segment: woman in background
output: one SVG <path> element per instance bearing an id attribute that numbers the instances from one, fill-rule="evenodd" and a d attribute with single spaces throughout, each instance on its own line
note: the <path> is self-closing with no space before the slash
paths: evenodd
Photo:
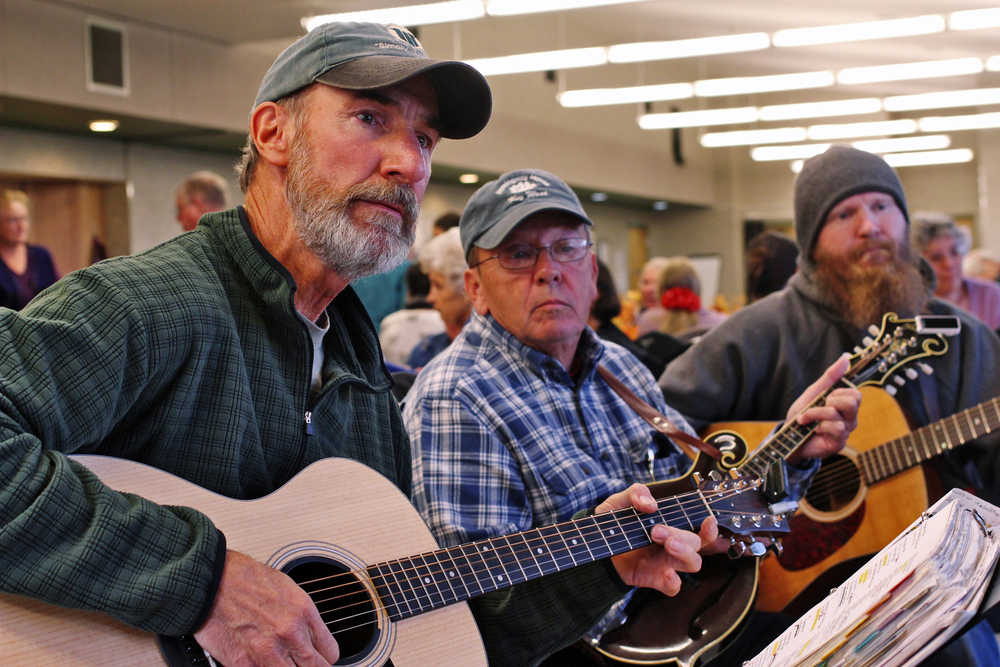
<path id="1" fill-rule="evenodd" d="M 0 192 L 0 306 L 20 310 L 39 292 L 53 283 L 59 278 L 49 251 L 43 247 L 29 244 L 28 239 L 30 228 L 30 209 L 28 195 L 22 191 L 7 189 Z"/>
<path id="2" fill-rule="evenodd" d="M 460 332 L 471 313 L 471 303 L 465 292 L 464 277 L 466 262 L 461 243 L 458 228 L 454 227 L 428 241 L 419 254 L 420 265 L 429 277 L 430 287 L 427 299 L 440 314 L 445 326 L 444 332 L 426 338 L 416 345 L 409 357 L 408 365 L 417 371 L 429 362 L 433 357 L 446 348 Z"/>

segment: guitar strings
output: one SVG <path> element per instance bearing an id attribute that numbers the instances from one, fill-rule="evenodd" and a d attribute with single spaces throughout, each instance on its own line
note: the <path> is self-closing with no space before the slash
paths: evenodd
<path id="1" fill-rule="evenodd" d="M 363 611 L 352 615 L 335 619 L 331 621 L 326 621 L 324 616 L 332 613 L 344 611 L 350 607 L 356 607 L 360 605 L 364 605 L 367 606 L 367 601 L 362 601 L 360 602 L 356 602 L 349 605 L 343 606 L 337 609 L 322 613 L 321 615 L 328 626 L 360 617 L 369 617 L 375 612 L 367 608 Z M 377 622 L 377 620 L 369 620 L 349 628 L 342 628 L 338 629 L 338 632 L 344 632 L 360 628 Z M 430 594 L 426 594 L 418 597 L 425 599 L 428 604 L 430 609 L 432 609 L 451 604 L 447 602 L 435 606 Z M 466 588 L 467 596 L 463 597 L 454 594 L 454 590 L 452 590 L 454 600 L 451 602 L 455 602 L 474 597 L 479 594 L 474 595 Z M 421 609 L 416 613 L 421 613 L 427 610 L 423 608 L 423 602 L 416 600 L 414 605 Z M 394 605 L 387 605 L 386 608 L 390 610 L 392 606 L 398 607 L 403 607 L 396 602 L 395 598 L 393 598 Z M 327 600 L 317 601 L 317 604 L 321 604 L 325 602 L 338 599 L 336 596 Z M 443 602 L 447 596 L 441 593 L 439 588 L 438 596 Z M 742 492 L 733 492 L 726 496 L 727 498 Z M 490 592 L 481 586 L 481 593 Z M 450 551 L 456 549 L 454 547 L 441 551 Z M 701 518 L 708 516 L 708 512 L 702 514 Z M 450 584 L 448 585 L 454 589 L 454 587 Z M 504 539 L 502 538 L 491 538 L 494 539 Z M 558 524 L 562 526 L 567 524 Z M 501 588 L 504 586 L 500 586 L 496 588 Z M 541 571 L 540 566 L 538 571 Z M 454 562 L 453 558 L 451 562 Z M 570 558 L 572 558 L 571 554 Z"/>
<path id="2" fill-rule="evenodd" d="M 469 564 L 472 574 L 476 575 L 475 581 L 482 592 L 487 592 L 487 588 L 482 585 L 479 575 L 490 571 L 490 565 L 482 558 L 475 560 L 483 560 L 484 569 L 474 566 L 469 554 L 461 552 L 461 547 L 456 546 L 403 560 L 415 561 L 416 558 L 421 558 L 428 563 L 427 556 L 432 556 L 437 562 L 429 565 L 430 571 L 447 563 L 456 564 L 454 552 L 459 552 L 459 557 Z M 699 495 L 693 502 L 689 500 L 687 511 L 683 506 L 682 498 L 696 496 L 695 492 L 660 500 L 657 504 L 661 507 L 654 513 L 660 515 L 659 520 L 664 520 L 663 506 L 677 505 L 680 509 L 672 509 L 666 517 L 668 521 L 684 516 L 690 517 L 693 513 L 699 521 L 709 515 Z M 604 530 L 599 524 L 609 525 L 620 524 L 621 515 L 631 515 L 632 521 L 640 516 L 631 508 L 624 509 L 593 517 L 597 522 L 585 522 L 592 525 L 582 530 L 576 527 L 571 533 L 588 539 Z M 549 544 L 549 559 L 557 564 L 560 560 L 572 563 L 576 561 L 571 548 L 564 537 L 563 529 L 577 522 L 570 521 L 547 527 L 555 530 L 565 548 L 559 547 L 557 541 L 555 549 Z M 517 558 L 520 551 L 521 557 L 532 548 L 530 541 L 521 534 L 516 534 L 512 536 L 502 536 L 498 538 L 490 538 L 466 545 L 460 545 L 467 548 L 489 542 L 506 539 L 511 553 Z M 300 585 L 319 583 L 326 581 L 330 582 L 347 577 L 348 581 L 342 584 L 335 584 L 324 589 L 310 591 L 310 595 L 335 591 L 336 589 L 354 585 L 358 577 L 358 572 L 345 572 L 300 583 Z M 379 577 L 369 577 L 373 584 L 377 585 L 381 579 L 388 581 L 391 577 L 402 578 L 405 583 L 410 583 L 412 591 L 417 589 L 411 583 L 421 576 L 417 572 L 418 567 L 410 567 L 401 569 Z M 709 492 L 708 495 L 718 496 L 711 499 L 710 504 L 744 493 L 747 489 L 742 490 Z M 423 610 L 424 601 L 434 608 L 432 593 L 427 593 L 412 600 L 405 600 L 406 603 Z M 475 597 L 463 581 L 462 586 L 468 595 L 463 597 L 455 594 L 454 586 L 447 584 L 452 588 L 451 595 L 457 601 L 471 597 Z M 503 559 L 494 553 L 491 546 L 490 557 L 494 559 L 501 568 L 505 568 L 510 563 L 504 563 Z M 386 605 L 387 609 L 399 611 L 404 607 L 393 596 L 392 605 Z M 347 596 L 335 595 L 325 599 L 316 600 L 316 605 L 327 603 Z M 354 617 L 348 617 L 325 621 L 328 625 L 340 623 Z M 516 538 L 520 537 L 525 546 L 514 546 L 510 541 L 511 537 Z M 449 597 L 435 581 L 439 596 L 443 601 Z M 346 607 L 324 612 L 323 616 L 344 611 Z M 620 536 L 609 538 L 617 543 L 628 537 Z M 716 514 L 734 514 L 738 513 L 725 510 L 716 511 Z M 348 606 L 368 605 L 366 601 L 352 603 Z M 588 545 L 587 549 L 591 557 L 588 561 L 595 560 L 593 554 Z M 537 570 L 544 571 L 536 558 L 535 559 Z M 369 615 L 372 611 L 368 611 L 354 616 Z M 647 539 L 645 529 L 642 530 L 643 539 Z M 537 543 L 540 538 L 531 538 Z M 638 524 L 632 529 L 639 529 Z M 501 547 L 506 551 L 507 547 Z M 477 557 L 483 554 L 477 553 Z"/>

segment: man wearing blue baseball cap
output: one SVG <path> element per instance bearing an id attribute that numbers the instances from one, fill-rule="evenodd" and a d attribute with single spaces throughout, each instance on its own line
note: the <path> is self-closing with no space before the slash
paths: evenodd
<path id="1" fill-rule="evenodd" d="M 644 483 L 681 476 L 691 464 L 684 452 L 646 422 L 597 370 L 601 365 L 632 392 L 693 436 L 683 417 L 665 404 L 652 375 L 640 361 L 618 345 L 600 340 L 586 324 L 596 292 L 597 266 L 590 235 L 592 224 L 574 192 L 557 176 L 539 169 L 508 172 L 473 193 L 458 224 L 468 264 L 464 282 L 475 311 L 457 338 L 421 371 L 405 399 L 404 420 L 414 449 L 413 501 L 443 546 L 494 537 L 564 521 L 585 510 L 601 512 L 631 506 L 646 512 L 656 505 Z M 531 664 L 581 636 L 635 585 L 675 595 L 681 586 L 678 571 L 698 571 L 700 555 L 720 550 L 715 523 L 710 518 L 691 532 L 659 524 L 650 530 L 653 546 L 614 557 L 610 562 L 587 565 L 472 602 L 489 650 L 497 626 L 483 622 L 525 596 L 533 596 L 536 604 L 503 626 L 507 633 L 502 652 L 490 653 L 491 663 L 512 665 Z M 798 454 L 804 459 L 825 456 L 840 449 L 854 423 L 860 396 L 852 389 L 834 389 L 825 405 L 808 409 L 800 420 L 817 423 L 816 435 Z M 804 394 L 788 413 L 794 416 L 847 369 L 843 358 Z M 807 461 L 804 468 L 790 466 L 791 491 L 799 493 L 816 465 Z"/>
<path id="2" fill-rule="evenodd" d="M 310 599 L 289 577 L 227 546 L 226 536 L 208 517 L 192 509 L 157 504 L 110 489 L 66 453 L 102 453 L 148 463 L 225 496 L 246 499 L 268 495 L 313 461 L 334 456 L 354 458 L 383 474 L 405 492 L 410 490 L 410 451 L 372 325 L 349 285 L 352 279 L 391 268 L 407 255 L 438 139 L 471 137 L 487 125 L 492 99 L 486 79 L 465 63 L 429 59 L 413 35 L 399 27 L 357 23 L 325 25 L 305 35 L 280 55 L 265 75 L 249 118 L 249 138 L 239 170 L 245 205 L 203 217 L 196 229 L 140 255 L 113 259 L 70 275 L 19 313 L 0 308 L 0 553 L 0 590 L 58 605 L 105 612 L 134 627 L 171 637 L 193 634 L 203 649 L 225 665 L 330 665 L 341 652 Z M 19 642 L 6 637 L 5 653 Z"/>

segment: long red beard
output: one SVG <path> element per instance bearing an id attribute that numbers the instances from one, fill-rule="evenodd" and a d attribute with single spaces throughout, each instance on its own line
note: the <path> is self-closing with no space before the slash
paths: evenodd
<path id="1" fill-rule="evenodd" d="M 845 320 L 862 329 L 872 324 L 879 324 L 884 313 L 891 311 L 905 317 L 910 317 L 922 311 L 927 299 L 927 288 L 917 267 L 911 259 L 908 246 L 886 241 L 873 241 L 853 250 L 847 257 L 823 253 L 817 249 L 814 254 L 815 267 L 814 278 L 828 295 L 832 304 Z M 891 260 L 878 266 L 862 266 L 858 260 L 868 249 L 883 248 L 891 252 Z"/>

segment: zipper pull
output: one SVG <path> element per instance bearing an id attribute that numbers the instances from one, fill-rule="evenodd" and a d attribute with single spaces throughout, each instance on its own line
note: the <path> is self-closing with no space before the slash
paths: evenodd
<path id="1" fill-rule="evenodd" d="M 304 417 L 305 429 L 306 435 L 314 435 L 314 431 L 312 421 L 312 415 L 311 411 L 306 411 Z"/>

